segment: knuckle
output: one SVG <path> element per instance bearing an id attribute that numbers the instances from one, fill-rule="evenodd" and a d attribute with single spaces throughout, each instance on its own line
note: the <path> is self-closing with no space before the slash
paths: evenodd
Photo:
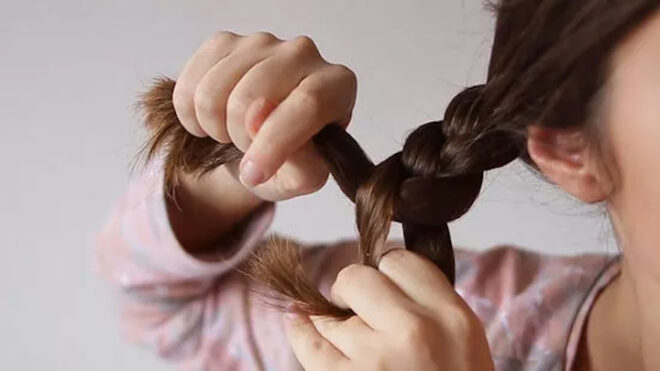
<path id="1" fill-rule="evenodd" d="M 351 84 L 356 85 L 357 85 L 357 76 L 355 72 L 347 66 L 343 64 L 335 64 L 334 63 L 333 68 L 337 69 L 340 75 L 345 77 Z"/>
<path id="2" fill-rule="evenodd" d="M 295 56 L 299 56 L 308 57 L 313 56 L 315 57 L 319 55 L 317 47 L 315 43 L 309 36 L 305 35 L 299 35 L 287 42 L 291 51 Z"/>
<path id="3" fill-rule="evenodd" d="M 380 259 L 379 263 L 379 267 L 390 271 L 399 268 L 405 258 L 405 257 L 408 252 L 405 248 L 394 248 L 387 251 Z"/>
<path id="4" fill-rule="evenodd" d="M 307 35 L 299 35 L 295 37 L 291 40 L 293 44 L 303 48 L 316 48 L 315 41 Z"/>
<path id="5" fill-rule="evenodd" d="M 223 31 L 217 31 L 210 39 L 211 42 L 215 44 L 221 44 L 225 43 L 230 42 L 238 38 L 239 36 L 238 34 L 231 31 L 225 30 L 221 30 Z"/>
<path id="6" fill-rule="evenodd" d="M 279 40 L 273 33 L 265 31 L 258 31 L 249 36 L 252 42 L 256 44 L 265 45 L 272 43 Z"/>
<path id="7" fill-rule="evenodd" d="M 295 91 L 292 102 L 304 112 L 309 112 L 312 116 L 316 116 L 317 114 L 321 112 L 322 102 L 321 97 L 317 93 L 307 89 L 300 89 Z"/>
<path id="8" fill-rule="evenodd" d="M 340 291 L 349 286 L 358 279 L 359 276 L 363 274 L 364 266 L 360 264 L 355 263 L 347 266 L 340 270 L 336 277 L 335 284 L 336 288 Z"/>
<path id="9" fill-rule="evenodd" d="M 332 296 L 336 296 L 343 297 L 349 294 L 356 289 L 361 282 L 366 282 L 370 279 L 373 279 L 372 273 L 373 273 L 371 268 L 362 264 L 355 263 L 345 267 L 339 271 L 330 290 Z"/>
<path id="10" fill-rule="evenodd" d="M 202 47 L 211 49 L 220 50 L 230 45 L 241 36 L 233 32 L 229 31 L 219 31 L 215 33 L 205 41 Z"/>

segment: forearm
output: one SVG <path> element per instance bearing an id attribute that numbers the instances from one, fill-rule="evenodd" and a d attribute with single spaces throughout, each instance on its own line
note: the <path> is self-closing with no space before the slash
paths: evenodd
<path id="1" fill-rule="evenodd" d="M 180 243 L 187 252 L 198 257 L 203 257 L 214 248 L 217 248 L 216 243 L 228 234 L 264 201 L 253 194 L 231 175 L 230 170 L 227 166 L 223 166 L 215 171 L 200 178 L 188 175 L 182 176 L 180 185 L 176 188 L 174 197 L 167 197 L 167 203 L 168 215 L 172 229 Z"/>

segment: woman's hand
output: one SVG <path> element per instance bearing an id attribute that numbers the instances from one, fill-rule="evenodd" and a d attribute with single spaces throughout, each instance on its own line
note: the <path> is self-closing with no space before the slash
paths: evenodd
<path id="1" fill-rule="evenodd" d="M 245 154 L 240 165 L 240 179 L 258 198 L 276 201 L 314 192 L 322 187 L 328 179 L 329 172 L 310 139 L 328 123 L 336 123 L 345 128 L 350 121 L 356 97 L 357 77 L 347 66 L 327 62 L 320 54 L 315 44 L 309 37 L 302 35 L 289 40 L 282 40 L 267 31 L 244 36 L 224 30 L 207 40 L 187 62 L 176 83 L 173 95 L 173 102 L 178 118 L 187 131 L 199 137 L 209 136 L 219 142 L 232 143 Z M 238 179 L 238 171 L 232 171 L 233 176 Z"/>
<path id="2" fill-rule="evenodd" d="M 308 36 L 299 36 L 289 40 L 282 40 L 267 32 L 260 32 L 243 36 L 224 30 L 208 39 L 187 62 L 177 80 L 172 98 L 177 117 L 188 133 L 201 137 L 210 137 L 219 142 L 232 143 L 245 154 L 240 164 L 229 163 L 200 178 L 183 173 L 175 200 L 167 200 L 170 219 L 175 234 L 187 251 L 199 256 L 209 251 L 216 257 L 217 241 L 265 200 L 278 201 L 315 192 L 326 183 L 330 173 L 310 138 L 329 123 L 335 123 L 345 128 L 350 122 L 357 92 L 357 77 L 347 66 L 326 62 Z"/>
<path id="3" fill-rule="evenodd" d="M 306 370 L 407 370 L 416 371 L 439 370 L 490 370 L 494 368 L 485 334 L 478 318 L 454 290 L 440 270 L 427 259 L 404 249 L 395 249 L 382 256 L 378 270 L 364 265 L 352 265 L 345 268 L 339 273 L 331 291 L 331 300 L 341 306 L 351 308 L 357 315 L 343 321 L 321 317 L 287 316 L 287 334 L 296 356 Z"/>

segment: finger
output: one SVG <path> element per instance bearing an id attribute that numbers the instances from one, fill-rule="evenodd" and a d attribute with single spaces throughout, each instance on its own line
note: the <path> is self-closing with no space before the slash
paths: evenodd
<path id="1" fill-rule="evenodd" d="M 254 193 L 263 198 L 281 200 L 315 192 L 323 187 L 329 178 L 329 171 L 323 159 L 314 146 L 314 143 L 308 142 L 302 146 L 299 150 L 290 155 L 288 160 L 283 164 L 274 176 L 264 183 L 258 185 L 253 188 Z"/>
<path id="2" fill-rule="evenodd" d="M 267 181 L 258 185 L 251 189 L 254 194 L 265 200 L 278 201 L 289 199 L 298 196 L 315 192 L 323 187 L 329 178 L 329 171 L 326 166 L 323 159 L 316 149 L 310 141 L 289 157 L 276 174 Z M 225 165 L 227 169 L 235 178 L 239 178 L 238 162 L 233 162 Z"/>
<path id="3" fill-rule="evenodd" d="M 453 287 L 439 268 L 429 260 L 413 252 L 401 248 L 397 248 L 389 251 L 381 257 L 377 268 L 394 283 L 403 292 L 415 302 L 427 308 L 437 310 L 458 299 Z"/>
<path id="4" fill-rule="evenodd" d="M 385 331 L 393 328 L 392 323 L 401 318 L 407 318 L 414 309 L 414 303 L 383 274 L 371 267 L 359 264 L 354 264 L 348 266 L 340 271 L 330 291 L 331 300 L 339 306 L 351 308 L 371 329 L 378 331 Z"/>
<path id="5" fill-rule="evenodd" d="M 324 62 L 317 58 L 315 51 L 309 51 L 301 46 L 296 46 L 299 41 L 290 41 L 286 46 L 282 46 L 280 51 L 256 64 L 243 75 L 233 89 L 227 99 L 226 126 L 234 144 L 242 151 L 246 151 L 257 131 L 257 127 L 267 118 L 263 111 L 271 112 L 298 85 L 300 81 L 320 66 Z M 257 116 L 262 116 L 261 122 L 247 121 L 247 115 L 249 110 L 262 112 Z"/>
<path id="6" fill-rule="evenodd" d="M 195 111 L 194 99 L 195 91 L 199 83 L 210 68 L 223 58 L 230 53 L 236 40 L 240 37 L 233 32 L 225 31 L 217 34 L 206 41 L 193 55 L 184 66 L 177 80 L 173 93 L 173 104 L 178 118 L 186 130 L 192 134 L 197 136 L 202 137 L 207 135 L 201 127 L 197 119 Z"/>
<path id="7" fill-rule="evenodd" d="M 320 70 L 304 78 L 296 88 L 274 109 L 263 123 L 244 156 L 241 162 L 241 177 L 246 186 L 253 186 L 269 179 L 279 168 L 289 155 L 307 141 L 325 125 L 332 122 L 341 122 L 346 124 L 354 103 L 354 95 L 349 93 L 355 84 L 354 75 L 345 67 L 338 65 L 327 65 Z"/>
<path id="8" fill-rule="evenodd" d="M 202 79 L 196 89 L 194 99 L 196 116 L 200 126 L 209 136 L 222 143 L 232 142 L 236 144 L 227 131 L 226 122 L 226 114 L 229 104 L 228 99 L 232 90 L 246 72 L 256 64 L 267 58 L 265 50 L 259 52 L 235 52 L 226 57 L 213 66 Z M 234 100 L 233 104 L 243 104 Z M 246 107 L 236 108 L 245 109 Z"/>
<path id="9" fill-rule="evenodd" d="M 301 315 L 295 315 L 293 318 L 287 315 L 285 321 L 285 328 L 287 337 L 297 359 L 306 370 L 326 370 L 343 369 L 339 367 L 347 362 L 347 358 L 325 338 L 321 336 L 308 317 Z"/>
<path id="10" fill-rule="evenodd" d="M 359 356 L 374 340 L 374 336 L 381 336 L 374 332 L 359 316 L 353 316 L 345 320 L 339 320 L 325 316 L 311 316 L 310 318 L 314 326 L 321 335 L 329 341 L 349 359 Z"/>

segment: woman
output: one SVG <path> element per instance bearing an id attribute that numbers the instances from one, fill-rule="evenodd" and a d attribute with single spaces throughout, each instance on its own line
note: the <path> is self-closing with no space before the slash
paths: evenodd
<path id="1" fill-rule="evenodd" d="M 507 142 L 519 156 L 568 193 L 587 203 L 605 202 L 623 251 L 622 256 L 588 255 L 573 257 L 552 257 L 512 248 L 497 248 L 481 253 L 457 251 L 455 292 L 448 279 L 431 261 L 401 248 L 401 241 L 390 241 L 376 268 L 354 263 L 355 240 L 316 246 L 305 251 L 304 262 L 321 289 L 338 307 L 349 308 L 356 314 L 345 319 L 301 315 L 283 316 L 256 303 L 249 280 L 233 271 L 263 238 L 278 201 L 317 191 L 328 179 L 328 170 L 310 138 L 331 121 L 347 127 L 356 98 L 356 76 L 347 66 L 325 62 L 307 36 L 285 41 L 263 31 L 246 37 L 223 31 L 206 42 L 186 64 L 171 94 L 177 119 L 188 134 L 232 144 L 245 153 L 239 167 L 232 162 L 198 178 L 160 161 L 132 184 L 117 206 L 99 240 L 99 259 L 106 274 L 124 290 L 126 330 L 136 339 L 155 348 L 160 355 L 196 369 L 243 369 L 380 370 L 520 370 L 587 370 L 660 370 L 660 321 L 655 317 L 660 309 L 660 233 L 655 221 L 660 212 L 660 79 L 660 4 L 655 0 L 507 0 L 497 6 L 498 18 L 487 83 L 461 92 L 453 100 L 442 125 L 423 126 L 410 136 L 418 141 L 411 147 L 448 174 L 487 171 L 481 159 L 493 157 L 495 134 L 507 133 Z M 164 112 L 151 101 L 151 119 Z M 439 147 L 433 130 L 441 130 L 445 137 Z M 517 156 L 496 162 L 500 166 Z"/>

